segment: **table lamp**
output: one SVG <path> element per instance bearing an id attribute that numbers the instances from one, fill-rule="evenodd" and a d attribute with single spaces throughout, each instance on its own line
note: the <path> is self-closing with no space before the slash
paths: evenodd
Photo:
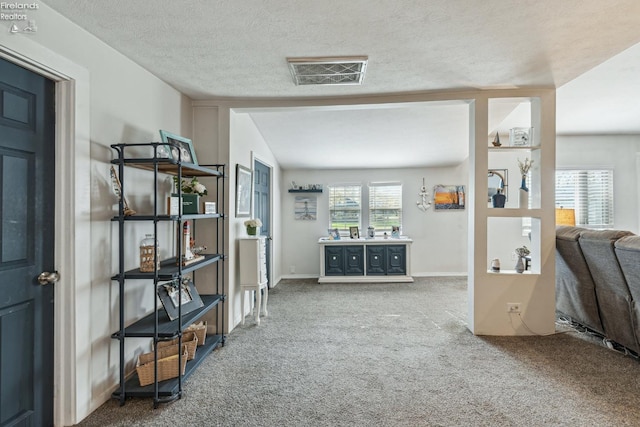
<path id="1" fill-rule="evenodd" d="M 555 209 L 555 218 L 556 226 L 561 225 L 571 226 L 575 226 L 576 222 L 575 221 L 575 209 L 566 209 L 561 207 Z"/>

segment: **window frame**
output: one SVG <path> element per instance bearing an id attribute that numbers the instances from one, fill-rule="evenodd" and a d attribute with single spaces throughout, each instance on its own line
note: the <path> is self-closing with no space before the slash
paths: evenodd
<path id="1" fill-rule="evenodd" d="M 368 215 L 369 225 L 375 227 L 375 235 L 383 235 L 386 231 L 390 236 L 391 234 L 393 226 L 398 226 L 400 230 L 402 230 L 403 216 L 403 184 L 399 181 L 389 181 L 385 182 L 372 182 L 367 185 L 368 195 Z M 373 205 L 379 197 L 373 195 L 377 192 L 375 189 L 385 188 L 383 187 L 397 187 L 397 192 L 393 194 L 399 198 L 394 202 L 399 206 L 388 210 L 398 209 L 398 221 L 392 224 L 388 224 L 388 226 L 378 226 L 378 222 L 374 218 L 378 215 L 374 215 L 374 211 L 381 210 L 373 207 Z"/>
<path id="2" fill-rule="evenodd" d="M 566 167 L 568 168 L 557 168 L 555 174 L 555 202 L 556 208 L 568 208 L 575 209 L 576 226 L 592 229 L 601 229 L 614 228 L 615 218 L 614 182 L 615 174 L 613 168 L 600 167 L 584 168 Z M 559 201 L 558 198 L 559 193 L 566 193 L 570 190 L 559 191 L 558 184 L 559 173 L 572 173 L 586 175 L 582 177 L 578 176 L 573 178 L 576 181 L 585 181 L 585 183 L 576 183 L 574 192 L 575 196 L 574 200 L 569 201 L 565 199 Z M 589 191 L 588 184 L 590 174 L 603 174 L 606 173 L 607 178 L 595 194 Z M 606 213 L 598 215 L 592 215 L 603 219 L 607 216 L 607 220 L 600 223 L 589 223 L 589 211 L 598 211 L 598 205 L 602 206 L 600 209 Z M 576 188 L 581 185 L 585 185 L 585 188 Z"/>
<path id="3" fill-rule="evenodd" d="M 327 186 L 328 192 L 328 209 L 329 223 L 328 225 L 329 229 L 335 229 L 337 228 L 341 236 L 349 236 L 349 226 L 357 226 L 361 230 L 363 215 L 363 211 L 362 207 L 363 203 L 362 184 L 358 183 L 339 183 L 337 184 L 331 184 Z M 357 223 L 344 222 L 344 228 L 339 227 L 335 227 L 333 218 L 334 216 L 335 207 L 332 209 L 336 195 L 333 194 L 337 188 L 342 189 L 345 199 L 354 198 L 350 193 L 345 190 L 350 187 L 357 188 L 358 206 Z M 352 212 L 357 211 L 354 209 L 343 209 L 343 212 Z"/>

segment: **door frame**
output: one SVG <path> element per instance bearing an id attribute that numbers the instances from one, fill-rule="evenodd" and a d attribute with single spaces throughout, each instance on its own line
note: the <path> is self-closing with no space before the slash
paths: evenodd
<path id="1" fill-rule="evenodd" d="M 92 396 L 90 368 L 91 344 L 90 331 L 85 322 L 89 317 L 91 276 L 89 251 L 84 248 L 91 247 L 90 235 L 90 119 L 89 72 L 85 68 L 21 35 L 10 35 L 4 39 L 0 51 L 0 57 L 50 79 L 55 82 L 55 142 L 56 146 L 55 155 L 55 268 L 61 273 L 61 281 L 55 284 L 54 333 L 54 425 L 73 425 L 93 410 L 88 402 L 96 399 L 79 399 L 78 396 Z"/>
<path id="2" fill-rule="evenodd" d="M 256 161 L 260 162 L 270 170 L 269 195 L 269 224 L 270 236 L 274 236 L 274 222 L 273 218 L 274 208 L 273 204 L 274 198 L 273 194 L 274 190 L 274 175 L 273 177 L 274 168 L 272 164 L 264 160 L 253 151 L 251 151 L 251 165 L 253 170 Z M 275 285 L 272 281 L 273 278 L 274 250 L 273 238 L 265 243 L 270 246 L 270 255 L 268 260 L 269 264 L 267 269 L 271 277 L 267 277 L 270 285 L 269 288 L 275 287 Z M 254 206 L 253 202 L 251 206 Z M 253 191 L 252 196 L 253 198 Z"/>

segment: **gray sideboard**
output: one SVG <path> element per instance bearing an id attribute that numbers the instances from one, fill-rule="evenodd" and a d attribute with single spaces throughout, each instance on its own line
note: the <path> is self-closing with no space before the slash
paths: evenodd
<path id="1" fill-rule="evenodd" d="M 319 239 L 320 249 L 320 273 L 318 283 L 374 282 L 414 282 L 411 275 L 410 252 L 412 240 L 406 237 L 385 239 L 381 238 L 367 239 L 363 238 L 334 240 L 323 238 Z"/>

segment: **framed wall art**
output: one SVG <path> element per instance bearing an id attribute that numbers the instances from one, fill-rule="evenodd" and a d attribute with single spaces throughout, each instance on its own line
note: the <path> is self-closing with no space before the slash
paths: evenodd
<path id="1" fill-rule="evenodd" d="M 462 210 L 465 206 L 465 189 L 463 185 L 436 185 L 434 188 L 434 204 L 435 210 Z"/>
<path id="2" fill-rule="evenodd" d="M 165 143 L 171 144 L 167 153 L 166 154 L 167 158 L 184 163 L 190 163 L 196 165 L 198 165 L 195 151 L 191 139 L 186 138 L 163 130 L 159 130 L 162 142 Z"/>
<path id="3" fill-rule="evenodd" d="M 253 180 L 252 177 L 252 170 L 237 163 L 236 170 L 236 217 L 249 217 L 251 214 L 251 207 L 252 185 Z"/>
<path id="4" fill-rule="evenodd" d="M 295 219 L 298 220 L 317 220 L 317 196 L 296 196 L 294 205 Z"/>

